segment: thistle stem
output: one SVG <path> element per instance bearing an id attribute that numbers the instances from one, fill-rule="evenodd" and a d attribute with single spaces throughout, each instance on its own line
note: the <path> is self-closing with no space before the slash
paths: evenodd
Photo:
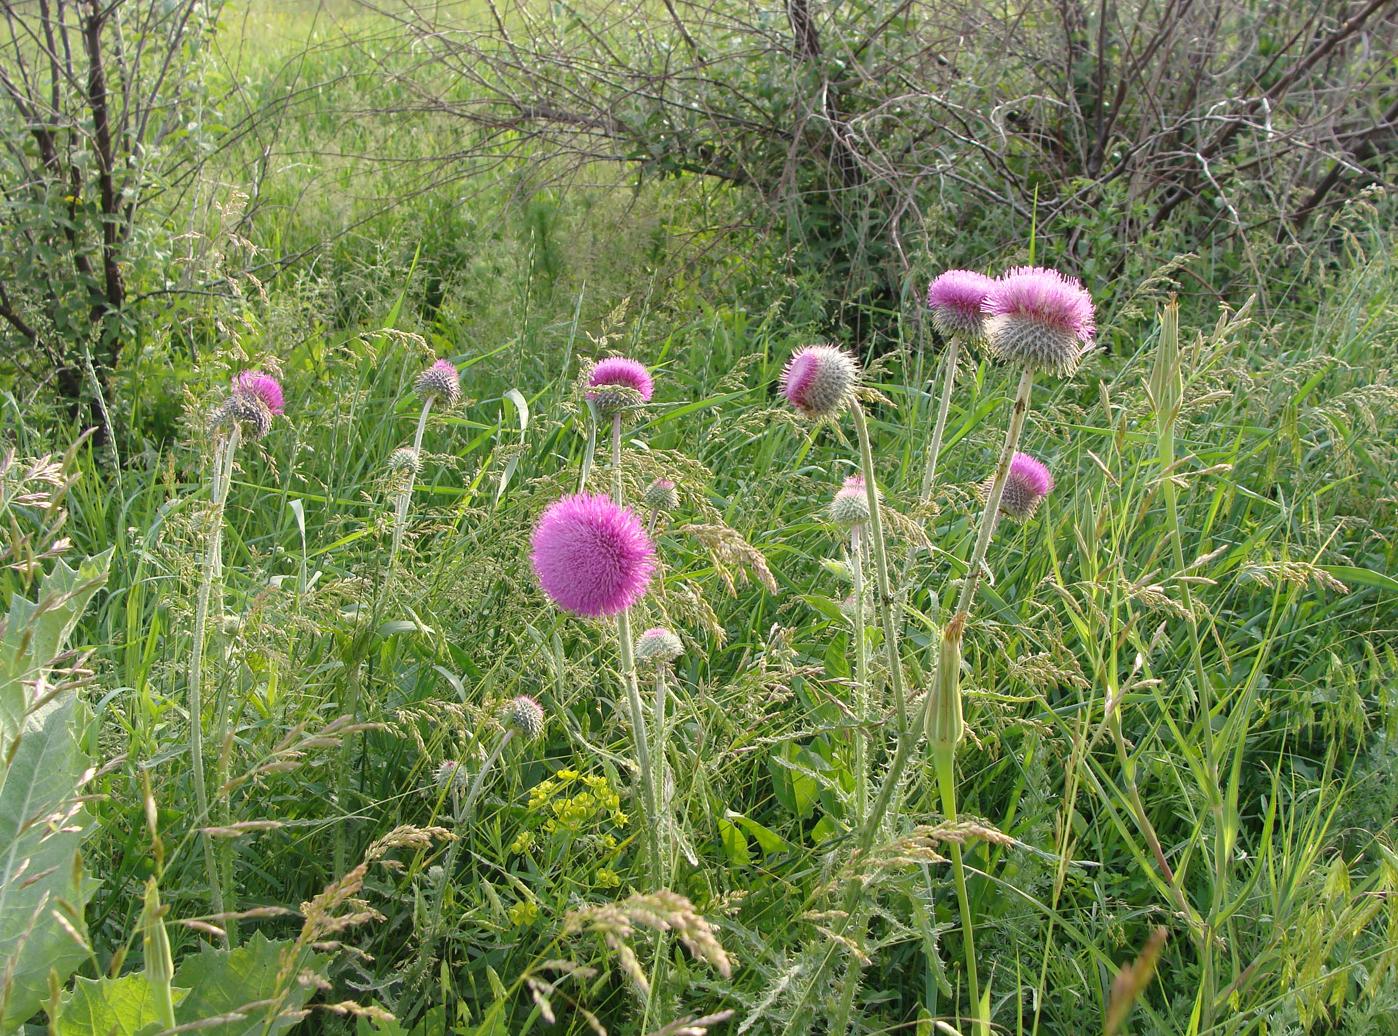
<path id="1" fill-rule="evenodd" d="M 587 403 L 589 417 L 587 424 L 587 438 L 580 473 L 578 492 L 581 493 L 585 491 L 594 463 L 597 435 L 597 415 L 590 401 Z"/>
<path id="2" fill-rule="evenodd" d="M 941 392 L 932 436 L 927 447 L 918 504 L 919 513 L 926 511 L 933 498 L 936 482 L 936 474 L 945 430 L 961 347 L 961 336 L 953 335 L 948 342 L 941 369 Z M 910 577 L 920 550 L 915 543 L 909 549 L 904 561 L 899 583 L 900 590 L 907 592 Z"/>
<path id="3" fill-rule="evenodd" d="M 854 816 L 856 829 L 863 827 L 868 802 L 868 769 L 865 725 L 869 718 L 869 695 L 867 645 L 865 624 L 866 594 L 863 558 L 864 550 L 860 525 L 850 529 L 850 563 L 853 586 L 854 614 L 851 624 L 855 650 L 853 711 L 857 725 L 854 734 Z"/>
<path id="4" fill-rule="evenodd" d="M 405 532 L 407 513 L 415 485 L 417 472 L 416 462 L 420 460 L 422 442 L 426 424 L 434 398 L 429 394 L 424 400 L 416 427 L 412 448 L 415 465 L 409 469 L 409 474 L 405 484 L 398 492 L 395 499 L 395 512 L 388 568 L 390 578 L 395 569 L 397 559 Z"/>
<path id="5" fill-rule="evenodd" d="M 221 576 L 221 550 L 224 513 L 233 457 L 241 437 L 241 430 L 236 421 L 216 445 L 211 472 L 211 503 L 202 575 L 197 592 L 192 644 L 187 681 L 191 765 L 194 779 L 196 808 L 200 823 L 207 826 L 211 819 L 205 766 L 202 724 L 202 683 L 205 644 L 210 602 L 214 586 Z M 216 849 L 208 832 L 202 830 L 199 837 L 203 848 L 212 914 L 219 915 L 226 913 L 222 878 Z M 236 943 L 236 924 L 230 920 L 225 924 L 229 945 Z M 215 730 L 223 729 L 216 717 Z"/>
<path id="6" fill-rule="evenodd" d="M 989 1019 L 982 1016 L 972 914 L 968 892 L 961 845 L 954 840 L 949 844 L 958 905 L 962 920 L 963 948 L 972 1013 L 976 1021 L 977 1034 L 989 1034 Z M 957 821 L 957 803 L 954 779 L 954 763 L 955 745 L 948 744 L 934 747 L 932 752 L 944 815 L 949 824 Z"/>
<path id="7" fill-rule="evenodd" d="M 657 663 L 655 669 L 654 728 L 650 745 L 652 756 L 651 768 L 656 784 L 656 815 L 658 822 L 657 839 L 661 856 L 660 871 L 662 887 L 668 885 L 672 856 L 670 841 L 671 829 L 668 789 L 666 747 L 668 738 L 667 719 L 669 689 L 665 663 Z"/>
<path id="8" fill-rule="evenodd" d="M 630 611 L 629 606 L 617 614 L 621 676 L 627 698 L 640 777 L 647 846 L 653 880 L 660 882 L 662 867 L 658 830 L 658 799 L 647 731 L 648 721 L 640 694 L 636 669 Z M 611 443 L 612 499 L 620 507 L 623 502 L 622 458 L 621 443 L 622 417 L 619 412 L 612 417 Z"/>
<path id="9" fill-rule="evenodd" d="M 1013 402 L 1008 429 L 986 501 L 978 535 L 957 605 L 957 615 L 968 615 L 975 596 L 988 547 L 998 520 L 1000 504 L 1014 454 L 1019 442 L 1029 408 L 1034 375 L 1032 369 L 1026 368 L 1021 375 Z"/>

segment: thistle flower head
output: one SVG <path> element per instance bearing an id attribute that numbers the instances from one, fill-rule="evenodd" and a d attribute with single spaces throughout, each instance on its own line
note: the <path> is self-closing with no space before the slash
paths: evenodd
<path id="1" fill-rule="evenodd" d="M 457 792 L 465 790 L 467 775 L 466 768 L 459 762 L 455 760 L 445 760 L 437 767 L 434 777 L 434 783 L 437 788 Z"/>
<path id="2" fill-rule="evenodd" d="M 422 371 L 415 381 L 414 390 L 418 397 L 424 401 L 442 402 L 449 407 L 453 405 L 460 399 L 460 378 L 458 370 L 450 360 L 439 359 Z"/>
<path id="3" fill-rule="evenodd" d="M 650 401 L 653 395 L 654 383 L 651 374 L 641 363 L 626 357 L 611 356 L 595 363 L 588 373 L 586 381 L 586 396 L 595 406 L 600 415 L 609 416 L 638 407 Z"/>
<path id="4" fill-rule="evenodd" d="M 391 472 L 398 473 L 417 473 L 422 465 L 419 451 L 411 447 L 402 447 L 393 451 L 389 458 L 388 465 Z"/>
<path id="5" fill-rule="evenodd" d="M 845 527 L 851 527 L 864 524 L 869 520 L 870 514 L 866 484 L 862 475 L 856 474 L 847 477 L 832 499 L 829 509 L 830 518 L 835 524 Z"/>
<path id="6" fill-rule="evenodd" d="M 273 420 L 273 413 L 262 400 L 250 393 L 235 391 L 212 413 L 211 423 L 216 427 L 238 425 L 244 434 L 253 439 L 260 439 L 270 431 Z"/>
<path id="7" fill-rule="evenodd" d="M 859 377 L 859 364 L 853 356 L 832 345 L 811 345 L 799 349 L 792 357 L 781 375 L 780 388 L 783 395 L 803 416 L 816 421 L 837 418 L 853 401 Z"/>
<path id="8" fill-rule="evenodd" d="M 675 483 L 667 479 L 655 479 L 645 490 L 643 500 L 646 506 L 652 510 L 667 513 L 676 509 L 679 505 L 679 496 Z"/>
<path id="9" fill-rule="evenodd" d="M 637 639 L 635 646 L 635 654 L 637 661 L 643 664 L 652 663 L 657 665 L 671 662 L 680 657 L 684 651 L 683 644 L 678 635 L 669 629 L 656 627 L 646 630 Z"/>
<path id="10" fill-rule="evenodd" d="M 1016 452 L 1013 457 L 999 505 L 999 512 L 1018 522 L 1028 521 L 1035 513 L 1041 501 L 1054 487 L 1054 481 L 1048 467 L 1032 456 Z M 980 488 L 981 497 L 988 496 L 991 480 L 987 480 Z"/>
<path id="11" fill-rule="evenodd" d="M 232 384 L 234 394 L 242 394 L 254 397 L 264 405 L 273 416 L 284 415 L 285 405 L 283 390 L 276 378 L 260 370 L 242 371 L 234 377 Z"/>
<path id="12" fill-rule="evenodd" d="M 636 514 L 602 495 L 578 494 L 558 499 L 545 510 L 533 531 L 531 560 L 541 587 L 560 608 L 589 617 L 612 616 L 633 604 L 645 594 L 655 567 L 655 549 Z"/>
<path id="13" fill-rule="evenodd" d="M 512 699 L 505 707 L 502 714 L 502 721 L 509 727 L 517 731 L 525 740 L 535 740 L 541 735 L 544 728 L 545 718 L 543 708 L 535 698 L 527 695 L 521 695 Z"/>
<path id="14" fill-rule="evenodd" d="M 998 358 L 1031 369 L 1071 375 L 1095 334 L 1094 304 L 1079 280 L 1049 269 L 1037 267 L 1019 267 L 1012 269 L 994 283 L 983 304 L 986 340 L 992 354 Z"/>
<path id="15" fill-rule="evenodd" d="M 954 269 L 942 273 L 929 284 L 927 300 L 935 328 L 944 335 L 961 335 L 969 339 L 980 339 L 983 334 L 983 304 L 994 283 L 994 279 L 973 271 Z"/>

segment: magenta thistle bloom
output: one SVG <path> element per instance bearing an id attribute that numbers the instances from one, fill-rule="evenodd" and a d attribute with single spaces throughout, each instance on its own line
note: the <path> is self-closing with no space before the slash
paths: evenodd
<path id="1" fill-rule="evenodd" d="M 853 400 L 859 374 L 858 363 L 853 356 L 832 345 L 812 345 L 801 348 L 794 354 L 781 375 L 780 389 L 785 398 L 805 416 L 814 420 L 835 418 L 846 409 Z"/>
<path id="2" fill-rule="evenodd" d="M 460 375 L 454 364 L 447 359 L 439 359 L 424 370 L 417 378 L 414 387 L 415 392 L 425 402 L 429 400 L 441 400 L 448 406 L 454 405 L 460 397 Z"/>
<path id="3" fill-rule="evenodd" d="M 635 514 L 603 495 L 577 494 L 558 499 L 545 510 L 533 531 L 531 560 L 541 587 L 560 608 L 589 617 L 603 617 L 617 614 L 640 599 L 646 591 L 655 568 L 655 547 Z"/>
<path id="4" fill-rule="evenodd" d="M 234 392 L 255 397 L 274 415 L 284 415 L 285 408 L 283 391 L 276 378 L 259 370 L 242 371 L 234 377 L 232 385 Z"/>
<path id="5" fill-rule="evenodd" d="M 848 526 L 861 525 L 869 520 L 870 514 L 865 480 L 859 473 L 847 477 L 830 503 L 830 517 L 837 525 Z"/>
<path id="6" fill-rule="evenodd" d="M 1093 302 L 1079 280 L 1049 269 L 1037 267 L 1018 267 L 1011 270 L 995 282 L 983 305 L 986 338 L 991 352 L 1000 359 L 1034 369 L 1070 375 L 1095 336 L 1095 316 Z"/>
<path id="7" fill-rule="evenodd" d="M 1034 515 L 1041 501 L 1054 487 L 1054 481 L 1048 467 L 1037 459 L 1026 454 L 1017 452 L 1013 456 L 999 506 L 1000 512 L 1017 521 L 1026 521 Z M 989 479 L 982 489 L 982 496 L 989 493 Z"/>
<path id="8" fill-rule="evenodd" d="M 954 269 L 941 274 L 930 283 L 927 296 L 927 303 L 932 313 L 933 323 L 942 334 L 949 336 L 958 334 L 979 340 L 983 333 L 983 304 L 995 281 L 991 278 L 973 271 Z"/>
<path id="9" fill-rule="evenodd" d="M 619 387 L 629 389 L 637 393 L 643 403 L 652 399 L 654 385 L 653 378 L 644 365 L 632 359 L 618 356 L 606 357 L 594 365 L 587 379 L 588 398 L 596 399 L 598 395 L 594 390 L 606 387 Z"/>

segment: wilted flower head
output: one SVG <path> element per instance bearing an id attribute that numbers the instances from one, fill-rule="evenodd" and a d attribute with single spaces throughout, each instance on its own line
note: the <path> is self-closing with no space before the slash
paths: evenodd
<path id="1" fill-rule="evenodd" d="M 1013 456 L 1008 475 L 1002 494 L 999 509 L 1001 513 L 1017 521 L 1026 521 L 1034 515 L 1042 499 L 1054 488 L 1054 480 L 1046 465 L 1029 455 L 1017 452 Z M 983 497 L 988 494 L 991 480 L 987 480 L 979 489 Z"/>
<path id="2" fill-rule="evenodd" d="M 684 651 L 683 644 L 679 636 L 669 629 L 656 627 L 646 630 L 636 639 L 635 654 L 638 662 L 660 664 L 670 662 L 681 656 Z"/>
<path id="3" fill-rule="evenodd" d="M 643 498 L 645 505 L 653 510 L 667 513 L 676 509 L 679 504 L 679 498 L 675 483 L 667 479 L 656 479 L 646 488 Z"/>
<path id="4" fill-rule="evenodd" d="M 929 284 L 927 299 L 935 327 L 944 335 L 961 335 L 978 340 L 983 334 L 983 304 L 994 283 L 992 278 L 973 271 L 954 269 L 941 274 Z"/>
<path id="5" fill-rule="evenodd" d="M 520 695 L 511 700 L 506 706 L 502 715 L 503 722 L 520 733 L 527 740 L 533 740 L 539 737 L 543 731 L 545 719 L 543 708 L 537 700 L 527 695 Z"/>
<path id="6" fill-rule="evenodd" d="M 1083 353 L 1095 335 L 1094 304 L 1079 280 L 1049 269 L 1037 267 L 1018 267 L 1011 270 L 995 282 L 984 302 L 985 334 L 990 351 L 998 358 L 1033 369 L 1069 375 L 1075 370 Z"/>
<path id="7" fill-rule="evenodd" d="M 274 377 L 259 370 L 242 371 L 234 377 L 232 385 L 234 394 L 242 394 L 254 397 L 264 405 L 273 416 L 283 415 L 285 408 L 283 391 L 279 383 Z"/>
<path id="8" fill-rule="evenodd" d="M 849 527 L 863 524 L 869 520 L 870 514 L 866 484 L 862 475 L 855 474 L 847 477 L 832 499 L 829 510 L 831 520 L 841 526 Z"/>
<path id="9" fill-rule="evenodd" d="M 781 375 L 780 388 L 785 398 L 805 416 L 815 421 L 838 417 L 852 403 L 859 376 L 859 364 L 853 356 L 832 345 L 814 345 L 801 348 L 794 354 Z"/>
<path id="10" fill-rule="evenodd" d="M 460 378 L 458 370 L 450 360 L 439 359 L 423 370 L 415 381 L 414 390 L 423 401 L 440 401 L 449 406 L 454 405 L 460 397 Z"/>
<path id="11" fill-rule="evenodd" d="M 213 411 L 211 422 L 215 427 L 237 424 L 243 433 L 254 439 L 260 439 L 271 429 L 273 418 L 271 410 L 258 398 L 252 394 L 235 391 L 218 407 Z"/>
<path id="12" fill-rule="evenodd" d="M 559 607 L 591 618 L 615 615 L 644 596 L 655 567 L 655 549 L 636 514 L 602 495 L 576 494 L 557 500 L 544 511 L 533 532 L 531 560 L 541 587 Z"/>
<path id="13" fill-rule="evenodd" d="M 594 405 L 600 415 L 609 416 L 638 407 L 650 401 L 653 395 L 654 381 L 648 370 L 641 363 L 626 357 L 612 356 L 595 363 L 588 373 L 586 381 L 586 396 Z"/>

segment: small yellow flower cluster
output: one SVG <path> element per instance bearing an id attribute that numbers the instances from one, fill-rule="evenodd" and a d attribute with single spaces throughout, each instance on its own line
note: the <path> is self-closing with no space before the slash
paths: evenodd
<path id="1" fill-rule="evenodd" d="M 531 811 L 546 811 L 549 816 L 542 825 L 542 830 L 549 834 L 561 831 L 576 835 L 607 820 L 617 827 L 627 826 L 630 818 L 620 808 L 620 799 L 607 777 L 599 775 L 582 775 L 575 770 L 565 769 L 537 784 L 531 791 L 528 806 Z"/>

